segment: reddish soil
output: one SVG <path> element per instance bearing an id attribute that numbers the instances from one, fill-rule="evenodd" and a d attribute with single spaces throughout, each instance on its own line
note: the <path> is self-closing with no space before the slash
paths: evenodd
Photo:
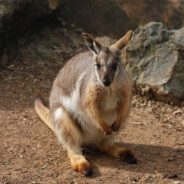
<path id="1" fill-rule="evenodd" d="M 117 144 L 124 144 L 134 151 L 138 160 L 137 165 L 130 165 L 117 159 L 111 157 L 94 149 L 85 149 L 85 155 L 93 167 L 94 173 L 92 177 L 85 177 L 76 172 L 72 171 L 69 160 L 66 153 L 59 144 L 54 134 L 37 116 L 33 108 L 35 95 L 40 92 L 47 102 L 52 83 L 57 73 L 62 66 L 64 61 L 69 58 L 73 54 L 82 50 L 82 41 L 79 39 L 80 33 L 69 30 L 53 30 L 49 28 L 44 28 L 35 38 L 33 34 L 34 41 L 25 44 L 23 38 L 20 38 L 15 52 L 9 59 L 12 63 L 6 69 L 0 70 L 0 169 L 0 184 L 40 184 L 87 183 L 119 183 L 123 184 L 142 183 L 176 183 L 174 184 L 184 183 L 184 107 L 178 107 L 169 105 L 162 102 L 156 102 L 134 94 L 132 108 L 127 125 L 116 139 Z"/>

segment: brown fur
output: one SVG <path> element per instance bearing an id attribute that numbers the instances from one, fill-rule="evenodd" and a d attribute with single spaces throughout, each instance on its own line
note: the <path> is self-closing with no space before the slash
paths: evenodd
<path id="1" fill-rule="evenodd" d="M 101 102 L 103 99 L 103 95 L 104 95 L 102 90 L 97 87 L 93 87 L 90 83 L 87 89 L 87 94 L 86 99 L 87 109 L 92 118 L 94 118 L 99 125 L 102 131 L 107 135 L 111 134 L 111 129 L 105 122 L 102 118 L 101 115 L 102 114 L 101 109 Z"/>
<path id="2" fill-rule="evenodd" d="M 114 46 L 120 49 L 126 45 L 130 38 L 132 34 L 132 31 L 131 30 L 127 32 L 126 35 L 119 40 L 114 44 Z"/>
<path id="3" fill-rule="evenodd" d="M 98 47 L 102 47 L 102 44 L 95 39 L 91 34 L 86 33 L 82 33 L 83 38 L 86 40 L 89 40 L 87 39 L 92 40 L 93 40 Z"/>

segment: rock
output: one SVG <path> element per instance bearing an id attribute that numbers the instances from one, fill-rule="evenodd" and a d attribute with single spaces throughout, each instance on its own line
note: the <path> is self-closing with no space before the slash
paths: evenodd
<path id="1" fill-rule="evenodd" d="M 34 21 L 39 18 L 49 15 L 55 11 L 54 14 L 55 18 L 62 17 L 68 22 L 76 24 L 78 26 L 83 28 L 87 31 L 105 35 L 112 36 L 117 38 L 122 36 L 128 29 L 135 29 L 139 25 L 143 25 L 151 21 L 156 20 L 164 22 L 169 28 L 178 28 L 184 25 L 184 5 L 183 1 L 176 1 L 166 0 L 161 2 L 159 1 L 149 1 L 137 0 L 136 2 L 133 0 L 126 1 L 124 0 L 79 0 L 16 0 L 8 0 L 4 1 L 0 1 L 0 30 L 9 31 L 13 30 L 15 35 L 16 32 L 20 32 L 20 30 L 24 30 Z"/>
<path id="2" fill-rule="evenodd" d="M 141 122 L 129 122 L 133 125 L 141 125 Z"/>
<path id="3" fill-rule="evenodd" d="M 176 174 L 167 174 L 163 177 L 166 178 L 171 179 L 178 178 L 178 175 Z"/>
<path id="4" fill-rule="evenodd" d="M 7 53 L 9 55 L 10 55 L 9 50 L 12 46 L 13 47 L 11 42 L 16 35 L 21 33 L 31 26 L 34 21 L 45 16 L 49 15 L 58 7 L 65 1 L 63 0 L 13 0 L 8 0 L 4 1 L 0 1 L 0 38 L 1 36 L 0 43 L 0 51 L 1 49 L 0 56 L 1 60 L 0 65 L 1 65 L 3 55 L 5 55 L 7 51 L 4 51 L 4 48 L 8 48 Z"/>
<path id="5" fill-rule="evenodd" d="M 75 23 L 77 27 L 82 27 L 87 32 L 94 33 L 100 35 L 116 36 L 118 37 L 122 36 L 122 32 L 126 32 L 129 22 L 128 18 L 126 14 L 116 2 L 111 0 L 92 0 L 94 1 L 88 0 L 67 0 L 66 5 L 63 9 L 61 9 L 58 11 L 61 17 L 63 17 L 66 21 L 71 23 Z"/>
<path id="6" fill-rule="evenodd" d="M 138 181 L 141 179 L 139 177 L 134 177 L 130 179 L 134 182 L 133 183 L 139 182 Z"/>
<path id="7" fill-rule="evenodd" d="M 179 109 L 175 111 L 172 113 L 175 115 L 181 115 L 182 113 L 183 112 Z"/>
<path id="8" fill-rule="evenodd" d="M 7 50 L 5 49 L 3 54 L 2 55 L 0 59 L 0 66 L 1 66 L 5 67 L 8 63 L 8 59 Z"/>
<path id="9" fill-rule="evenodd" d="M 154 182 L 155 178 L 151 176 L 149 176 L 149 177 L 145 179 L 145 183 L 150 183 Z"/>
<path id="10" fill-rule="evenodd" d="M 61 4 L 62 4 L 63 0 L 44 0 L 46 1 L 40 0 L 21 0 L 17 1 L 13 0 L 8 0 L 4 1 L 0 1 L 0 33 L 6 30 L 6 31 L 10 32 L 12 28 L 16 32 L 26 28 L 30 24 L 33 19 L 42 17 L 46 15 L 48 15 Z M 9 24 L 9 21 L 11 21 L 11 24 Z"/>
<path id="11" fill-rule="evenodd" d="M 167 161 L 170 162 L 177 160 L 176 159 L 171 157 L 170 159 L 169 157 Z"/>
<path id="12" fill-rule="evenodd" d="M 135 91 L 144 95 L 148 95 L 149 97 L 153 97 L 159 100 L 172 103 L 179 105 L 182 100 L 184 100 L 184 36 L 184 28 L 177 30 L 168 30 L 162 23 L 152 22 L 144 26 L 141 26 L 135 30 L 135 32 L 131 40 L 122 54 L 122 59 L 129 73 L 132 78 Z"/>
<path id="13" fill-rule="evenodd" d="M 46 48 L 39 46 L 41 47 L 38 47 L 36 51 L 36 55 L 42 60 L 45 62 L 53 62 L 57 60 L 58 59 L 56 54 L 53 52 L 54 51 L 48 48 Z"/>
<path id="14" fill-rule="evenodd" d="M 173 184 L 183 184 L 179 181 L 173 181 Z"/>
<path id="15" fill-rule="evenodd" d="M 137 28 L 138 25 L 144 25 L 152 21 L 156 20 L 164 23 L 171 29 L 181 28 L 184 24 L 184 5 L 183 1 L 170 1 L 172 0 L 159 1 L 129 0 L 94 0 L 67 0 L 64 8 L 59 10 L 60 14 L 67 22 L 74 23 L 78 26 L 84 28 L 87 32 L 91 32 L 102 35 L 106 35 L 117 38 L 122 36 L 127 30 Z"/>

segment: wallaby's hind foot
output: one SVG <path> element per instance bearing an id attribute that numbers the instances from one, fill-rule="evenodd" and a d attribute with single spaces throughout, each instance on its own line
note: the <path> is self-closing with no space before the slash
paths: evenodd
<path id="1" fill-rule="evenodd" d="M 87 161 L 84 157 L 83 155 L 73 155 L 70 159 L 71 161 L 72 169 L 79 172 L 84 175 L 87 176 L 91 176 L 92 174 L 92 168 L 90 163 L 88 162 Z"/>
<path id="2" fill-rule="evenodd" d="M 130 164 L 137 164 L 137 159 L 135 157 L 134 153 L 132 151 L 125 147 L 121 147 L 113 144 L 114 145 L 110 145 L 108 143 L 104 143 L 100 144 L 100 147 L 99 147 L 101 151 L 105 152 L 110 155 L 116 158 L 122 159 L 121 160 L 126 162 Z"/>
<path id="3" fill-rule="evenodd" d="M 73 170 L 77 171 L 86 176 L 88 176 L 92 175 L 92 169 L 91 165 L 85 158 L 82 154 L 80 150 L 80 148 L 76 149 L 73 149 L 75 146 L 70 149 L 72 150 L 68 150 L 68 155 L 70 159 L 72 168 Z"/>
<path id="4" fill-rule="evenodd" d="M 123 149 L 119 152 L 120 158 L 120 159 L 130 164 L 137 164 L 137 160 L 134 155 L 134 153 L 130 150 L 126 148 L 121 148 Z"/>

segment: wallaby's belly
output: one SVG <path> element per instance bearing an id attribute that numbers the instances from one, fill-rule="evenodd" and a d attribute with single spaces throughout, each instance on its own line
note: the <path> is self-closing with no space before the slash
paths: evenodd
<path id="1" fill-rule="evenodd" d="M 92 117 L 89 116 L 86 110 L 82 107 L 77 94 L 75 93 L 77 92 L 73 92 L 73 94 L 69 97 L 62 96 L 61 99 L 62 104 L 65 108 L 77 122 L 81 128 L 83 133 L 82 135 L 81 144 L 97 144 L 107 136 L 102 132 L 98 126 L 98 123 L 94 121 Z M 106 123 L 110 126 L 113 124 L 116 119 L 117 115 L 115 108 L 108 108 L 108 112 L 106 108 L 102 115 Z"/>
<path id="2" fill-rule="evenodd" d="M 111 126 L 115 121 L 117 117 L 117 112 L 114 110 L 105 112 L 102 114 L 103 118 L 108 125 Z"/>
<path id="3" fill-rule="evenodd" d="M 82 101 L 80 92 L 82 82 L 84 77 L 85 77 L 86 73 L 82 73 L 76 83 L 75 87 L 71 94 L 68 96 L 63 94 L 59 97 L 59 101 L 65 109 L 72 117 L 78 123 L 82 130 L 82 136 L 81 143 L 96 143 L 100 141 L 106 137 L 103 132 L 102 132 L 98 126 L 98 122 L 95 122 L 93 118 L 89 116 L 87 111 L 82 105 Z M 117 106 L 118 98 L 115 93 L 111 91 L 107 91 L 106 95 L 104 97 L 103 102 L 101 105 L 102 114 L 101 115 L 107 124 L 110 126 L 114 123 L 117 117 Z M 54 115 L 56 120 L 65 118 L 64 112 L 63 112 L 61 108 L 59 108 L 55 110 Z M 59 116 L 64 116 L 62 117 Z"/>

